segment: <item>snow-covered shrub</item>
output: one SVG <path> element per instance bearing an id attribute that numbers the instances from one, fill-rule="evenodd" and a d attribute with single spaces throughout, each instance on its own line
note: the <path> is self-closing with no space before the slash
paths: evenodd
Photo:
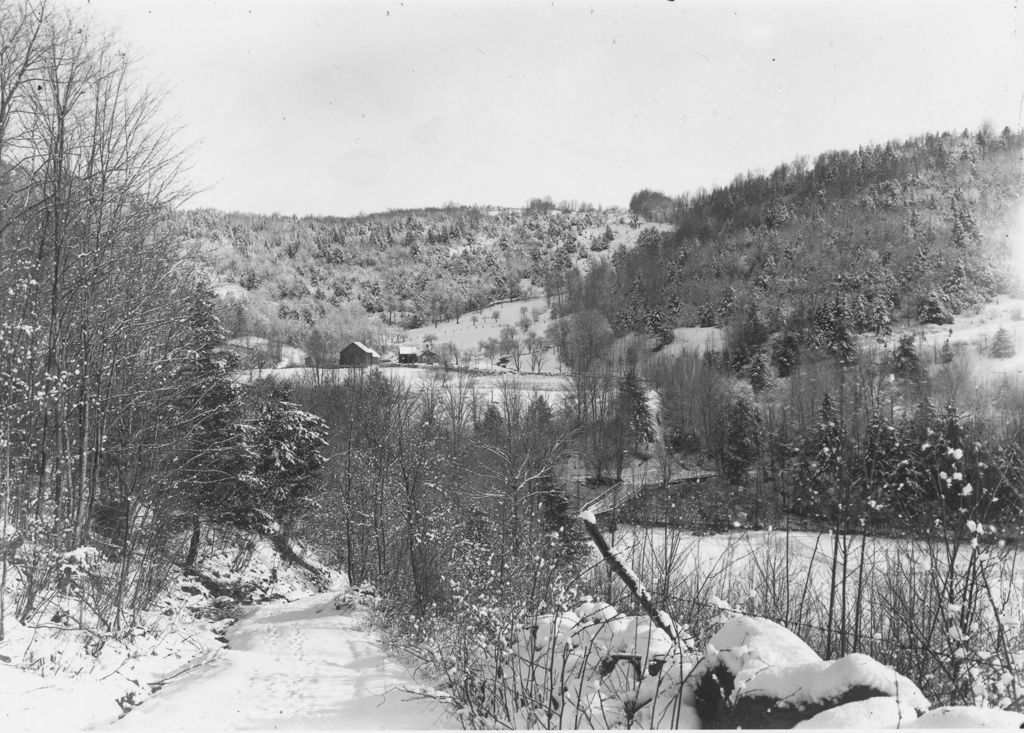
<path id="1" fill-rule="evenodd" d="M 509 725 L 526 728 L 612 728 L 630 725 L 649 726 L 655 716 L 679 725 L 692 719 L 692 709 L 678 710 L 678 694 L 682 681 L 697 662 L 689 636 L 679 628 L 676 641 L 646 617 L 624 615 L 610 605 L 585 598 L 572 609 L 543 614 L 499 617 L 492 612 L 491 628 L 478 627 L 476 634 L 451 633 L 429 646 L 432 663 L 444 673 L 461 717 L 469 726 L 484 728 Z"/>
<path id="2" fill-rule="evenodd" d="M 783 728 L 803 723 L 826 728 L 852 720 L 880 727 L 899 727 L 915 721 L 932 707 L 915 682 L 864 653 L 851 653 L 834 660 L 824 660 L 796 635 L 773 621 L 727 610 L 718 617 L 717 630 L 700 649 L 686 630 L 674 625 L 675 641 L 645 616 L 624 615 L 608 604 L 585 597 L 569 609 L 519 619 L 490 613 L 490 629 L 479 626 L 470 634 L 463 628 L 435 626 L 426 657 L 445 679 L 453 704 L 467 727 L 489 729 L 506 727 L 556 729 L 751 727 Z M 919 721 L 954 719 L 1019 726 L 1024 720 L 1020 713 L 989 713 L 981 708 L 941 708 Z"/>
<path id="3" fill-rule="evenodd" d="M 649 585 L 657 605 L 694 630 L 713 629 L 732 610 L 776 620 L 795 633 L 820 656 L 827 659 L 856 652 L 868 654 L 914 681 L 929 699 L 938 704 L 971 704 L 1020 709 L 1024 680 L 1021 663 L 1024 659 L 1024 579 L 1019 575 L 1020 556 L 1015 544 L 1001 542 L 989 525 L 967 519 L 963 533 L 950 534 L 950 541 L 871 538 L 796 532 L 756 532 L 702 538 L 666 528 L 620 530 L 621 555 L 644 577 L 657 579 Z M 599 574 L 591 587 L 604 583 Z"/>

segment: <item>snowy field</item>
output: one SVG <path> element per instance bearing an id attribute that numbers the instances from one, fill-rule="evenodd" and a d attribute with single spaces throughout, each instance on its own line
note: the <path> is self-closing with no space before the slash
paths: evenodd
<path id="1" fill-rule="evenodd" d="M 476 349 L 482 341 L 492 338 L 499 339 L 503 328 L 510 325 L 517 327 L 517 335 L 521 337 L 523 332 L 516 325 L 522 317 L 522 308 L 527 308 L 527 315 L 532 321 L 530 329 L 542 337 L 550 324 L 550 311 L 545 297 L 541 295 L 488 306 L 478 310 L 460 315 L 458 319 L 452 319 L 406 331 L 403 336 L 406 343 L 422 345 L 426 336 L 436 336 L 436 344 L 453 343 L 459 350 Z M 533 324 L 533 311 L 538 311 L 539 319 Z M 493 312 L 498 312 L 498 320 L 493 319 Z M 475 315 L 477 320 L 473 321 Z"/>
<path id="2" fill-rule="evenodd" d="M 677 354 L 684 350 L 701 353 L 707 350 L 720 350 L 724 345 L 725 329 L 718 327 L 680 327 L 672 330 L 675 337 L 673 342 L 663 348 L 661 353 L 670 354 Z"/>
<path id="3" fill-rule="evenodd" d="M 846 639 L 860 639 L 867 652 L 890 661 L 897 646 L 909 644 L 934 650 L 934 655 L 974 655 L 983 662 L 998 649 L 1024 670 L 1024 554 L 1016 545 L 985 541 L 974 548 L 969 538 L 953 549 L 940 542 L 842 535 L 836 543 L 830 533 L 767 531 L 736 532 L 702 537 L 666 528 L 641 528 L 622 525 L 609 540 L 624 560 L 674 608 L 703 621 L 713 618 L 716 604 L 781 621 L 810 643 L 828 644 L 830 619 L 841 618 Z M 960 637 L 957 630 L 971 625 L 971 634 Z M 906 637 L 909 622 L 913 624 L 913 639 Z M 987 538 L 974 532 L 973 539 Z"/>
<path id="4" fill-rule="evenodd" d="M 538 393 L 553 402 L 560 400 L 565 386 L 565 378 L 556 374 L 535 374 L 510 372 L 499 368 L 483 373 L 474 373 L 467 375 L 479 393 L 488 401 L 497 401 L 502 385 L 507 381 L 529 394 Z M 312 368 L 289 368 L 283 369 L 248 370 L 241 373 L 240 378 L 245 381 L 271 376 L 277 378 L 307 384 L 341 384 L 350 373 L 359 373 L 360 368 L 317 369 Z M 453 385 L 461 377 L 459 372 L 445 372 L 442 368 L 422 366 L 387 366 L 379 369 L 385 377 L 399 379 L 416 392 L 430 385 L 442 388 L 448 379 Z"/>
<path id="5" fill-rule="evenodd" d="M 805 576 L 810 571 L 815 581 L 827 580 L 837 550 L 840 563 L 845 557 L 851 573 L 857 573 L 862 563 L 866 571 L 885 572 L 891 567 L 912 565 L 918 574 L 932 573 L 933 565 L 945 565 L 947 549 L 942 545 L 916 540 L 880 537 L 840 536 L 837 547 L 831 534 L 805 531 L 741 531 L 701 536 L 672 528 L 619 525 L 617 531 L 609 536 L 610 543 L 627 559 L 637 567 L 655 567 L 684 572 L 702 569 L 709 571 L 725 571 L 736 577 L 753 577 L 768 564 L 779 562 L 787 563 L 790 570 Z M 992 545 L 981 548 L 988 559 L 998 560 L 1001 580 L 1012 581 L 1012 589 L 1019 599 L 1024 597 L 1024 553 L 1015 545 Z M 957 555 L 957 566 L 961 567 L 968 563 L 972 548 L 969 542 L 963 542 Z M 1023 603 L 1017 613 L 1024 613 Z"/>
<path id="6" fill-rule="evenodd" d="M 934 359 L 948 338 L 955 354 L 961 354 L 969 364 L 968 370 L 978 379 L 1024 374 L 1024 299 L 1001 295 L 978 307 L 978 313 L 957 315 L 953 324 L 946 325 L 893 323 L 893 335 L 882 339 L 869 334 L 861 335 L 861 346 L 894 349 L 902 334 L 912 334 L 918 338 L 918 350 L 924 356 Z M 989 351 L 997 331 L 1003 327 L 1010 335 L 1017 352 L 1011 357 L 1003 359 L 992 358 Z"/>

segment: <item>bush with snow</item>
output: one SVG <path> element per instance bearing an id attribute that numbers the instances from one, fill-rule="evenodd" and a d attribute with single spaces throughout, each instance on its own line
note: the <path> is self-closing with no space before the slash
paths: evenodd
<path id="1" fill-rule="evenodd" d="M 608 604 L 584 596 L 571 610 L 494 621 L 489 632 L 466 634 L 451 626 L 434 629 L 449 635 L 433 646 L 430 658 L 444 674 L 455 706 L 467 727 L 561 728 L 782 728 L 797 725 L 822 728 L 856 726 L 889 728 L 960 722 L 981 727 L 1023 724 L 1024 715 L 983 708 L 941 708 L 928 713 L 931 705 L 914 682 L 867 655 L 856 653 L 825 661 L 794 633 L 772 621 L 724 610 L 720 628 L 699 652 L 687 630 L 671 624 L 675 640 L 646 616 L 624 615 Z"/>

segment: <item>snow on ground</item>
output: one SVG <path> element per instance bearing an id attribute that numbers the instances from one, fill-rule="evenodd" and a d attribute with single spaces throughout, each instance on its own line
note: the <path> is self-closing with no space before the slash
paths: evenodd
<path id="1" fill-rule="evenodd" d="M 177 678 L 115 725 L 120 730 L 204 730 L 294 728 L 299 729 L 428 729 L 461 727 L 445 713 L 442 703 L 415 693 L 421 688 L 405 667 L 386 657 L 378 641 L 364 627 L 359 611 L 337 608 L 337 594 L 327 593 L 292 602 L 277 602 L 258 607 L 252 615 L 236 624 L 228 633 L 229 645 L 216 659 Z"/>
<path id="2" fill-rule="evenodd" d="M 320 567 L 315 557 L 305 552 L 305 561 L 315 572 L 285 562 L 267 539 L 224 530 L 207 534 L 198 567 L 206 582 L 235 597 L 216 597 L 199 578 L 178 572 L 153 604 L 119 632 L 110 630 L 92 613 L 87 578 L 109 577 L 111 566 L 95 548 L 81 547 L 60 558 L 78 585 L 50 594 L 32 618 L 21 624 L 8 605 L 4 639 L 0 644 L 0 730 L 53 730 L 80 729 L 114 720 L 126 710 L 146 699 L 160 682 L 216 657 L 223 647 L 224 633 L 234 620 L 237 598 L 249 602 L 306 597 L 323 589 L 340 589 L 348 585 L 343 574 Z M 16 573 L 9 575 L 9 592 L 16 590 Z M 294 553 L 303 555 L 302 548 L 292 547 Z"/>
<path id="3" fill-rule="evenodd" d="M 824 532 L 776 530 L 729 532 L 703 536 L 684 530 L 660 527 L 643 527 L 621 524 L 611 538 L 615 546 L 637 565 L 645 566 L 645 560 L 662 558 L 673 553 L 682 563 L 727 566 L 738 573 L 750 566 L 773 558 L 788 555 L 792 565 L 812 566 L 822 570 L 830 570 L 834 549 L 832 534 Z M 864 542 L 864 566 L 885 568 L 891 560 L 913 562 L 920 573 L 929 573 L 936 556 L 941 562 L 945 557 L 945 548 L 920 540 L 853 535 L 840 539 L 839 553 L 849 552 L 850 573 L 859 566 L 862 538 Z M 1004 556 L 1008 570 L 1020 565 L 1020 554 L 1015 545 L 995 546 L 990 551 L 993 556 Z M 959 562 L 968 562 L 971 546 L 964 542 L 960 549 Z"/>
<path id="4" fill-rule="evenodd" d="M 303 366 L 306 362 L 307 354 L 304 349 L 277 342 L 273 342 L 269 339 L 257 336 L 243 336 L 228 339 L 227 344 L 253 351 L 261 350 L 267 354 L 279 354 L 280 357 L 276 366 L 282 368 L 293 366 Z"/>
<path id="5" fill-rule="evenodd" d="M 474 372 L 469 375 L 479 393 L 490 401 L 497 401 L 503 384 L 508 380 L 530 395 L 535 392 L 541 394 L 551 402 L 559 402 L 566 385 L 565 377 L 555 374 L 532 374 L 497 369 L 484 372 Z M 351 372 L 357 371 L 361 368 L 316 369 L 312 368 L 290 368 L 286 369 L 269 369 L 240 372 L 238 378 L 245 381 L 271 376 L 275 378 L 310 384 L 341 384 Z M 420 366 L 385 366 L 381 368 L 382 375 L 399 379 L 415 391 L 419 391 L 429 384 L 443 385 L 445 379 L 458 380 L 459 372 L 451 371 L 446 374 L 442 367 Z"/>
<path id="6" fill-rule="evenodd" d="M 576 259 L 573 264 L 579 271 L 584 273 L 588 272 L 599 263 L 610 260 L 614 252 L 620 249 L 633 249 L 637 245 L 640 235 L 647 229 L 652 228 L 663 233 L 671 233 L 676 229 L 672 224 L 651 222 L 642 219 L 635 228 L 629 222 L 629 214 L 623 211 L 618 218 L 610 219 L 606 224 L 612 231 L 614 238 L 607 249 L 596 252 L 588 251 L 588 256 L 585 260 Z M 582 232 L 580 238 L 587 247 L 592 237 L 602 237 L 605 231 L 605 223 L 594 227 L 589 227 Z"/>
<path id="7" fill-rule="evenodd" d="M 718 327 L 681 327 L 673 329 L 674 341 L 663 348 L 661 353 L 670 354 L 680 354 L 684 349 L 693 352 L 702 353 L 707 350 L 719 350 L 725 345 L 725 329 Z"/>
<path id="8" fill-rule="evenodd" d="M 931 359 L 936 359 L 947 337 L 954 351 L 966 357 L 976 378 L 1011 376 L 1024 374 L 1024 299 L 1001 295 L 981 305 L 975 313 L 967 313 L 956 316 L 954 324 L 944 325 L 908 323 L 904 321 L 893 322 L 893 334 L 881 339 L 871 334 L 861 335 L 861 346 L 879 346 L 891 350 L 895 348 L 901 335 L 911 334 L 918 338 L 918 349 L 921 354 Z M 1001 327 L 1007 330 L 1016 348 L 1016 354 L 1006 359 L 992 358 L 989 352 L 996 333 Z"/>
<path id="9" fill-rule="evenodd" d="M 914 721 L 902 723 L 900 727 L 917 729 L 980 728 L 1018 729 L 1024 726 L 1024 717 L 1019 713 L 991 708 L 984 708 L 961 706 L 951 706 L 934 709 Z"/>
<path id="10" fill-rule="evenodd" d="M 0 664 L 0 730 L 56 730 L 79 729 L 117 718 L 125 708 L 149 696 L 151 684 L 213 657 L 222 646 L 218 638 L 232 621 L 228 618 L 218 620 L 193 614 L 193 610 L 213 602 L 208 593 L 192 580 L 180 577 L 149 613 L 140 618 L 138 626 L 121 635 L 100 631 L 87 631 L 51 621 L 34 627 L 18 624 L 12 616 L 7 619 L 7 636 L 0 646 L 0 653 L 12 662 Z"/>
<path id="11" fill-rule="evenodd" d="M 77 729 L 103 721 L 116 719 L 122 711 L 116 701 L 122 692 L 116 681 L 100 680 L 78 680 L 67 678 L 42 678 L 15 667 L 0 664 L 0 729 L 7 731 L 47 731 Z"/>
<path id="12" fill-rule="evenodd" d="M 956 706 L 935 708 L 916 718 L 912 714 L 908 715 L 904 705 L 895 697 L 874 697 L 869 699 L 848 703 L 825 711 L 796 725 L 798 729 L 973 729 L 984 728 L 1012 729 L 1021 727 L 1024 717 L 1019 713 L 990 708 Z"/>
<path id="13" fill-rule="evenodd" d="M 528 317 L 533 321 L 532 312 L 536 310 L 541 312 L 538 321 L 530 326 L 530 330 L 534 331 L 542 337 L 550 324 L 550 311 L 545 297 L 541 296 L 514 300 L 487 306 L 481 309 L 460 315 L 457 322 L 453 319 L 409 330 L 403 336 L 405 342 L 414 345 L 423 345 L 425 336 L 435 335 L 437 344 L 452 343 L 460 350 L 477 349 L 481 342 L 491 338 L 500 339 L 501 331 L 504 327 L 511 325 L 517 328 L 517 336 L 522 337 L 522 332 L 516 324 L 522 317 L 522 307 L 526 308 Z M 555 362 L 555 356 L 549 353 L 545 368 L 550 370 Z M 500 316 L 494 321 L 493 314 L 496 310 Z M 474 314 L 477 318 L 477 323 L 472 322 Z"/>

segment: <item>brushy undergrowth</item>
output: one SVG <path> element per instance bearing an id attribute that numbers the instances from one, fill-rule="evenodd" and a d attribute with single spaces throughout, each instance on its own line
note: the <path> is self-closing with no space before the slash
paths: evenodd
<path id="1" fill-rule="evenodd" d="M 916 683 L 932 705 L 974 705 L 1022 711 L 1024 592 L 1017 547 L 985 542 L 984 527 L 946 542 L 899 540 L 776 531 L 698 537 L 671 529 L 622 527 L 614 536 L 613 549 L 646 581 L 656 604 L 671 616 L 676 639 L 654 626 L 618 579 L 596 561 L 576 577 L 536 577 L 531 587 L 540 590 L 512 604 L 463 593 L 451 609 L 430 616 L 388 617 L 391 639 L 420 659 L 468 728 L 684 728 L 698 725 L 693 676 L 711 639 L 729 617 L 769 618 L 795 634 L 825 660 L 862 652 Z"/>

